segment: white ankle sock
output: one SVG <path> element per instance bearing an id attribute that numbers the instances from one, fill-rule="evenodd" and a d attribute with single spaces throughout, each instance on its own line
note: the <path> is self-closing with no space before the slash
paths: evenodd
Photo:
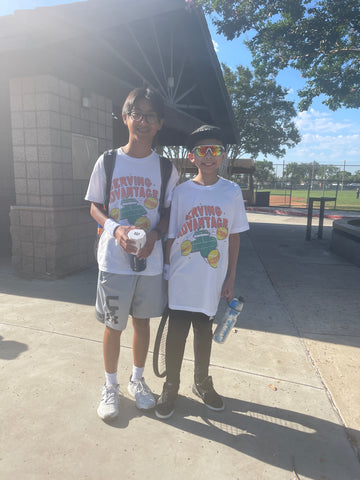
<path id="1" fill-rule="evenodd" d="M 106 386 L 115 385 L 117 385 L 118 384 L 117 379 L 117 372 L 113 373 L 108 373 L 105 371 Z"/>
<path id="2" fill-rule="evenodd" d="M 132 374 L 131 381 L 137 380 L 141 380 L 142 376 L 143 378 L 144 367 L 137 367 L 133 365 L 132 370 Z"/>

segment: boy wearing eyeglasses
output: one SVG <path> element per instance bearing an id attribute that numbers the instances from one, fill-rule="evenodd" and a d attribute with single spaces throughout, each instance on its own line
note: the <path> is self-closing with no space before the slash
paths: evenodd
<path id="1" fill-rule="evenodd" d="M 152 149 L 154 137 L 162 127 L 164 120 L 164 104 L 161 96 L 156 92 L 147 88 L 139 88 L 130 92 L 123 106 L 122 119 L 129 132 L 129 139 L 127 144 L 117 149 L 111 185 L 108 214 L 104 211 L 106 192 L 105 154 L 100 156 L 94 167 L 85 199 L 91 202 L 91 215 L 104 228 L 100 238 L 97 257 L 99 269 L 96 303 L 96 318 L 106 325 L 103 340 L 103 352 L 105 371 L 105 383 L 97 413 L 102 420 L 110 420 L 119 414 L 119 387 L 117 375 L 121 333 L 126 328 L 129 314 L 131 315 L 134 332 L 133 337 L 133 367 L 127 391 L 135 398 L 137 408 L 146 410 L 155 407 L 155 399 L 143 376 L 150 335 L 149 318 L 161 316 L 165 302 L 165 295 L 162 275 L 163 269 L 163 256 L 161 238 L 168 228 L 170 203 L 173 190 L 178 180 L 178 174 L 174 165 L 166 188 L 164 201 L 165 213 L 160 219 L 159 202 L 161 183 L 160 158 Z M 136 228 L 146 230 L 146 244 L 138 251 L 135 242 L 128 237 L 128 233 Z M 146 268 L 142 271 L 133 271 L 129 262 L 130 254 L 137 254 L 139 260 L 146 259 Z"/>
<path id="2" fill-rule="evenodd" d="M 204 125 L 190 134 L 188 141 L 189 159 L 198 168 L 196 177 L 175 187 L 172 201 L 167 246 L 167 263 L 164 268 L 164 276 L 168 280 L 169 326 L 166 345 L 166 370 L 167 374 L 162 393 L 155 408 L 155 413 L 158 418 L 167 419 L 173 414 L 180 383 L 180 373 L 187 336 L 192 324 L 194 335 L 194 376 L 193 393 L 201 399 L 209 409 L 219 411 L 224 409 L 224 401 L 214 388 L 212 378 L 209 374 L 209 368 L 212 340 L 212 328 L 220 297 L 231 300 L 234 294 L 234 286 L 240 241 L 240 233 L 249 229 L 241 189 L 237 184 L 218 176 L 218 168 L 226 157 L 226 142 L 222 131 L 216 126 Z"/>

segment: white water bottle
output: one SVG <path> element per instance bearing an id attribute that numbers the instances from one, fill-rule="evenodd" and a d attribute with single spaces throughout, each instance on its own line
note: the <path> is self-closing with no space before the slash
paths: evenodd
<path id="1" fill-rule="evenodd" d="M 213 337 L 214 341 L 218 343 L 224 343 L 228 336 L 231 330 L 235 324 L 239 315 L 243 308 L 244 303 L 244 299 L 241 297 L 234 297 L 227 308 L 222 318 L 219 322 L 215 330 Z"/>

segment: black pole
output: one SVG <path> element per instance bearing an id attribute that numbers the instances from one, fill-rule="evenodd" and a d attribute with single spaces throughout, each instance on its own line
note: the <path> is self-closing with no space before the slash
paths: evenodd
<path id="1" fill-rule="evenodd" d="M 309 241 L 311 240 L 311 227 L 312 221 L 313 203 L 314 199 L 310 197 L 309 198 L 308 210 L 307 223 L 306 236 L 306 240 Z"/>
<path id="2" fill-rule="evenodd" d="M 323 230 L 324 212 L 325 206 L 325 199 L 323 198 L 321 198 L 320 202 L 320 206 L 319 225 L 317 238 L 322 238 Z"/>

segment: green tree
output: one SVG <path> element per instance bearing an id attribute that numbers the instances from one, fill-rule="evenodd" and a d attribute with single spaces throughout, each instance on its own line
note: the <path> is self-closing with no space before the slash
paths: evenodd
<path id="1" fill-rule="evenodd" d="M 186 180 L 186 169 L 190 162 L 187 156 L 188 152 L 185 146 L 166 146 L 157 152 L 158 153 L 164 156 L 172 161 L 177 169 L 180 177 L 179 180 L 180 184 Z"/>
<path id="2" fill-rule="evenodd" d="M 311 174 L 312 165 L 301 163 L 291 162 L 285 166 L 284 174 L 287 179 L 290 180 L 293 185 L 299 185 L 308 181 Z"/>
<path id="3" fill-rule="evenodd" d="M 341 107 L 356 108 L 360 107 L 360 15 L 359 0 L 269 0 L 265 2 L 258 0 L 195 0 L 194 4 L 203 5 L 208 13 L 216 12 L 217 16 L 213 21 L 218 26 L 218 32 L 223 33 L 230 40 L 249 31 L 253 38 L 245 42 L 253 54 L 253 67 L 264 76 L 271 77 L 287 67 L 291 67 L 300 71 L 302 76 L 306 81 L 305 87 L 297 93 L 302 99 L 299 105 L 300 110 L 307 110 L 316 96 L 325 95 L 324 103 L 333 111 Z"/>
<path id="4" fill-rule="evenodd" d="M 328 181 L 332 181 L 338 178 L 340 172 L 341 172 L 340 168 L 333 165 L 320 165 L 318 169 L 318 173 L 317 174 L 319 179 L 327 180 Z"/>
<path id="5" fill-rule="evenodd" d="M 358 171 L 355 171 L 353 175 L 351 175 L 351 181 L 354 183 L 360 183 L 360 170 L 356 170 Z"/>
<path id="6" fill-rule="evenodd" d="M 230 166 L 234 159 L 247 155 L 257 159 L 259 154 L 281 157 L 285 155 L 287 148 L 292 148 L 299 142 L 301 138 L 293 120 L 297 113 L 292 102 L 286 100 L 286 91 L 273 80 L 262 78 L 243 66 L 238 66 L 234 72 L 226 65 L 222 64 L 224 79 L 234 112 L 236 126 L 239 138 L 238 144 L 230 146 L 228 155 Z"/>
<path id="7" fill-rule="evenodd" d="M 339 173 L 338 177 L 339 177 L 345 181 L 348 182 L 350 182 L 352 178 L 352 176 L 351 172 L 345 171 L 339 169 Z"/>
<path id="8" fill-rule="evenodd" d="M 265 160 L 261 161 L 255 161 L 255 171 L 253 175 L 255 182 L 261 184 L 267 183 L 271 182 L 275 180 L 275 175 L 274 171 L 273 162 Z"/>

